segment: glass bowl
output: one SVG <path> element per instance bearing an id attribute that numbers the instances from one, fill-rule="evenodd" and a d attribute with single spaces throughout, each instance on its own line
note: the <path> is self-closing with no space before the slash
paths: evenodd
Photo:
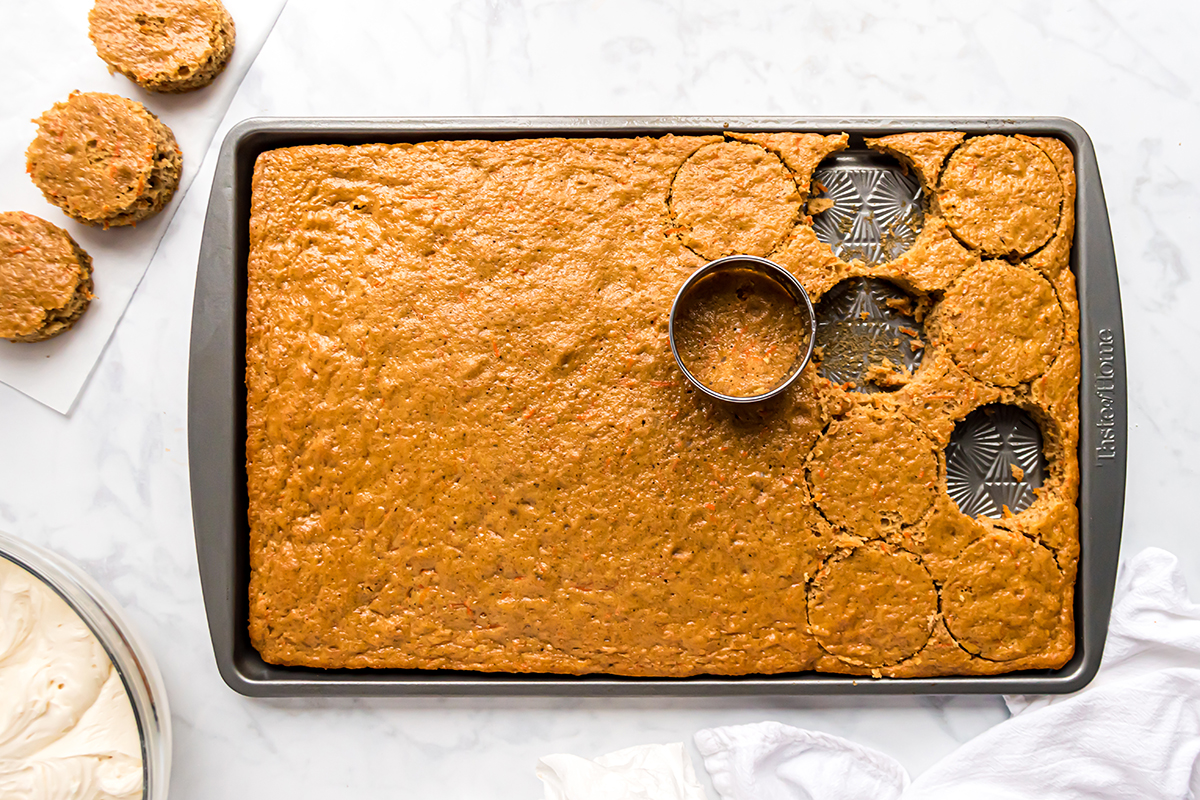
<path id="1" fill-rule="evenodd" d="M 41 580 L 63 598 L 91 630 L 104 648 L 126 689 L 139 729 L 143 766 L 143 800 L 166 800 L 168 788 L 171 754 L 171 725 L 165 685 L 150 651 L 116 601 L 93 579 L 78 567 L 55 553 L 0 532 L 0 557 L 13 562 Z"/>

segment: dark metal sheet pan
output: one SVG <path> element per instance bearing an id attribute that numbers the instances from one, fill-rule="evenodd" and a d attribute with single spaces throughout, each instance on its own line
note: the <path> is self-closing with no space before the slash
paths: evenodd
<path id="1" fill-rule="evenodd" d="M 232 128 L 221 146 L 203 234 L 193 309 L 189 385 L 189 452 L 194 526 L 204 599 L 217 663 L 222 677 L 237 692 L 251 696 L 555 695 L 559 696 L 1060 693 L 1078 690 L 1091 680 L 1099 665 L 1107 631 L 1118 559 L 1124 499 L 1127 420 L 1124 340 L 1115 256 L 1098 164 L 1090 138 L 1078 124 L 1062 118 L 966 118 L 536 117 L 532 118 L 249 119 Z M 267 665 L 252 646 L 248 634 L 249 555 L 245 458 L 245 313 L 251 181 L 256 156 L 268 149 L 314 143 L 414 142 L 434 139 L 617 136 L 720 133 L 726 130 L 849 132 L 852 147 L 864 137 L 911 131 L 958 130 L 971 134 L 1011 133 L 1060 137 L 1074 153 L 1078 181 L 1076 237 L 1071 257 L 1081 306 L 1080 568 L 1075 598 L 1077 646 L 1075 656 L 1059 670 L 1025 671 L 996 676 L 880 680 L 816 673 L 674 679 L 496 674 L 460 671 L 380 670 L 323 670 Z"/>

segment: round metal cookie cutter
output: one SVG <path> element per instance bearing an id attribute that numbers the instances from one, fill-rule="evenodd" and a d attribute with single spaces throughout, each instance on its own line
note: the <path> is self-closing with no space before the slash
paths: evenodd
<path id="1" fill-rule="evenodd" d="M 724 402 L 740 404 L 756 403 L 770 399 L 786 391 L 800 375 L 811 358 L 816 336 L 817 324 L 815 311 L 806 290 L 792 274 L 779 265 L 765 258 L 747 255 L 730 255 L 709 262 L 692 273 L 680 288 L 671 307 L 669 319 L 669 341 L 676 363 L 689 381 L 705 395 Z M 703 280 L 715 274 L 727 271 L 752 271 L 767 278 L 782 288 L 796 303 L 800 316 L 806 317 L 809 329 L 807 346 L 797 358 L 782 381 L 766 392 L 748 396 L 725 395 L 706 385 L 690 372 L 681 359 L 676 340 L 676 322 L 682 300 Z"/>

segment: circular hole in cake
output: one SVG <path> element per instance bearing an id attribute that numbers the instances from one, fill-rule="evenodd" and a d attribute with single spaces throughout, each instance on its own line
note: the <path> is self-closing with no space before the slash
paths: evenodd
<path id="1" fill-rule="evenodd" d="M 921 362 L 924 350 L 924 328 L 917 318 L 917 301 L 892 283 L 878 278 L 853 278 L 841 282 L 823 296 L 816 308 L 817 326 L 814 353 L 820 376 L 859 392 L 893 391 L 907 384 Z"/>
<path id="2" fill-rule="evenodd" d="M 893 665 L 919 652 L 927 643 L 938 614 L 937 590 L 927 570 L 913 554 L 878 543 L 869 543 L 833 556 L 821 567 L 808 590 L 808 620 L 811 633 L 826 651 L 851 664 L 874 668 Z"/>
<path id="3" fill-rule="evenodd" d="M 1023 410 L 1012 405 L 995 404 L 978 408 L 958 423 L 945 450 L 948 493 L 963 513 L 971 517 L 982 515 L 997 519 L 1026 510 L 1037 499 L 1033 489 L 1043 486 L 1047 467 L 1043 449 L 1043 438 L 1037 423 Z"/>
<path id="4" fill-rule="evenodd" d="M 766 256 L 782 242 L 797 220 L 801 197 L 791 172 L 777 155 L 756 144 L 728 141 L 705 145 L 688 157 L 673 179 L 669 197 L 669 208 L 685 245 L 698 254 L 710 260 L 734 254 Z"/>
<path id="5" fill-rule="evenodd" d="M 813 220 L 812 227 L 818 239 L 828 245 L 834 254 L 844 261 L 859 260 L 871 265 L 889 262 L 906 252 L 914 243 L 924 224 L 924 196 L 917 178 L 895 159 L 883 154 L 863 150 L 839 152 L 825 159 L 814 172 L 807 209 Z"/>

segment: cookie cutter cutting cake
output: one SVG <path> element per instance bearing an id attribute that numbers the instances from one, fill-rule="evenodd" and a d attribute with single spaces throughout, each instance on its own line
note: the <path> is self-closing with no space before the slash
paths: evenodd
<path id="1" fill-rule="evenodd" d="M 1123 486 L 1123 468 L 1091 458 L 1107 403 L 1095 404 L 1097 364 L 1115 377 L 1120 326 L 1110 241 L 1087 135 L 1065 121 L 853 124 L 734 120 L 726 128 L 691 120 L 613 130 L 574 123 L 467 131 L 450 125 L 247 123 L 227 140 L 218 177 L 237 188 L 234 197 L 213 195 L 198 285 L 192 371 L 193 490 L 206 599 L 225 680 L 247 693 L 292 693 L 299 684 L 332 691 L 797 691 L 971 691 L 1068 690 L 1091 677 L 1101 649 L 1120 525 L 1095 520 L 1097 480 Z M 747 408 L 712 400 L 683 380 L 666 337 L 667 315 L 680 284 L 705 261 L 733 254 L 769 257 L 799 279 L 826 324 L 835 307 L 851 313 L 818 331 L 816 359 L 780 397 Z M 209 358 L 245 366 L 244 412 L 244 471 L 237 466 L 238 411 L 196 414 Z M 201 317 L 217 288 L 245 313 L 245 337 Z M 854 207 L 833 171 L 848 156 L 896 159 L 881 169 L 841 174 L 863 202 Z M 1085 327 L 1101 312 L 1108 339 L 1081 338 L 1079 295 L 1109 279 L 1107 305 L 1085 296 Z M 868 202 L 878 188 L 912 186 L 904 217 Z M 215 604 L 213 566 L 221 561 L 228 591 L 247 598 Z M 856 380 L 843 380 L 846 353 L 860 355 Z M 220 475 L 204 468 L 214 445 L 221 449 Z M 1035 431 L 1038 447 L 998 431 Z M 213 533 L 232 524 L 241 530 L 218 546 Z M 873 239 L 875 254 L 848 247 Z"/>

